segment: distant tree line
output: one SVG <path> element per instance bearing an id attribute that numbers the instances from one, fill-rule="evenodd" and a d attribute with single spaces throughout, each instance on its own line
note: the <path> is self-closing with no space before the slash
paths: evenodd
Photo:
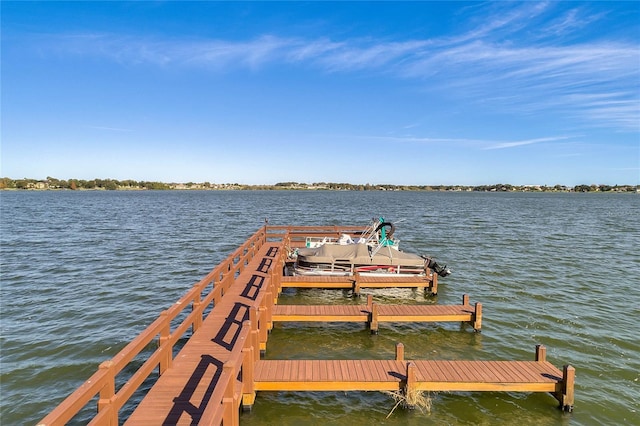
<path id="1" fill-rule="evenodd" d="M 524 185 L 498 184 L 474 186 L 454 185 L 404 185 L 382 184 L 365 184 L 331 183 L 321 182 L 312 184 L 293 182 L 282 182 L 276 184 L 274 188 L 281 189 L 303 189 L 350 190 L 365 191 L 369 190 L 398 191 L 441 191 L 496 192 L 611 192 L 635 192 L 640 189 L 640 185 L 606 185 L 602 184 L 598 185 L 593 184 L 589 185 L 578 185 L 571 187 L 563 185 L 545 186 L 547 185 Z"/>
<path id="2" fill-rule="evenodd" d="M 310 184 L 295 182 L 280 182 L 273 185 L 247 185 L 235 183 L 213 184 L 209 182 L 199 183 L 168 183 L 153 181 L 145 181 L 106 179 L 94 179 L 90 180 L 74 179 L 67 180 L 48 177 L 44 180 L 28 179 L 13 179 L 5 177 L 0 179 L 0 189 L 47 190 L 194 190 L 283 190 L 341 190 L 364 191 L 461 191 L 492 192 L 640 192 L 640 185 L 607 185 L 585 184 L 569 187 L 562 185 L 549 186 L 543 185 L 529 185 L 519 186 L 507 184 L 499 184 L 474 186 L 452 185 L 403 185 L 381 184 L 359 184 L 320 182 Z"/>
<path id="3" fill-rule="evenodd" d="M 113 179 L 94 179 L 90 180 L 74 179 L 65 180 L 51 177 L 47 177 L 46 180 L 24 179 L 12 179 L 6 178 L 0 178 L 0 189 L 67 189 L 71 190 L 90 189 L 112 190 L 133 189 L 170 189 L 170 185 L 162 182 L 152 182 L 128 180 L 121 181 Z"/>

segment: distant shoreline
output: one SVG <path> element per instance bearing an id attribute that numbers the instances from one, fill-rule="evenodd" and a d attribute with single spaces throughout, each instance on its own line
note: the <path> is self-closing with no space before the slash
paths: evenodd
<path id="1" fill-rule="evenodd" d="M 640 192 L 640 185 L 608 185 L 584 184 L 571 187 L 560 185 L 549 186 L 545 185 L 513 185 L 500 183 L 496 184 L 471 186 L 465 185 L 402 185 L 380 184 L 316 183 L 281 182 L 274 185 L 249 185 L 234 183 L 219 184 L 206 182 L 202 183 L 170 183 L 126 180 L 102 179 L 85 180 L 77 179 L 62 180 L 49 177 L 45 180 L 0 178 L 0 190 L 37 190 L 42 191 L 77 190 L 84 191 L 88 190 L 97 191 L 107 190 L 132 191 L 159 190 L 178 190 L 182 191 L 197 190 L 282 190 L 323 191 L 421 191 L 444 192 L 601 192 L 634 193 Z"/>

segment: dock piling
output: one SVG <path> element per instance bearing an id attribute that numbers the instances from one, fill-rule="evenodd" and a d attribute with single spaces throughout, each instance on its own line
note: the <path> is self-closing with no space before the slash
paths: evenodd
<path id="1" fill-rule="evenodd" d="M 406 407 L 410 409 L 414 409 L 416 405 L 416 398 L 418 390 L 416 385 L 417 381 L 416 374 L 416 365 L 412 362 L 408 362 L 406 372 L 406 380 L 405 385 L 403 390 L 405 397 Z"/>
<path id="2" fill-rule="evenodd" d="M 404 361 L 404 345 L 401 343 L 397 343 L 395 349 L 395 360 L 398 361 Z"/>
<path id="3" fill-rule="evenodd" d="M 573 412 L 574 398 L 575 372 L 575 368 L 570 365 L 564 365 L 563 368 L 562 393 L 559 398 L 562 409 L 567 412 Z"/>
<path id="4" fill-rule="evenodd" d="M 371 307 L 370 318 L 371 316 L 369 327 L 372 335 L 373 334 L 378 334 L 379 324 L 378 318 L 379 314 L 379 311 L 378 304 L 374 303 L 373 302 Z"/>
<path id="5" fill-rule="evenodd" d="M 536 349 L 535 360 L 538 362 L 546 362 L 546 348 L 544 345 L 538 344 L 537 346 L 536 344 Z"/>

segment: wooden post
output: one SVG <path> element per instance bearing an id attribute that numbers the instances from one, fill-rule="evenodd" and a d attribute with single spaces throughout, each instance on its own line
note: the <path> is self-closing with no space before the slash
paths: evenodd
<path id="1" fill-rule="evenodd" d="M 257 310 L 254 306 L 250 308 L 251 336 L 251 344 L 254 348 L 254 360 L 257 361 L 260 359 L 260 351 L 259 334 L 258 325 Z"/>
<path id="2" fill-rule="evenodd" d="M 379 323 L 378 322 L 378 306 L 376 303 L 372 303 L 371 311 L 370 316 L 371 317 L 370 322 L 370 329 L 372 334 L 378 334 Z"/>
<path id="3" fill-rule="evenodd" d="M 433 271 L 432 270 L 431 279 L 432 277 L 431 294 L 433 295 L 437 295 L 438 289 L 438 274 Z"/>
<path id="4" fill-rule="evenodd" d="M 272 269 L 271 267 L 267 291 L 265 297 L 268 297 L 267 304 L 268 302 L 268 306 L 273 306 L 276 302 L 277 296 L 276 283 L 277 277 L 281 273 L 277 272 L 280 264 L 280 255 L 275 260 Z M 270 326 L 269 331 L 272 327 Z"/>
<path id="5" fill-rule="evenodd" d="M 373 297 L 371 294 L 368 294 L 367 297 L 367 308 L 368 312 L 370 312 L 372 311 Z"/>
<path id="6" fill-rule="evenodd" d="M 234 403 L 235 368 L 231 362 L 223 364 L 223 371 L 229 378 L 225 391 L 223 399 L 223 424 L 237 426 L 239 423 L 239 415 L 237 408 Z"/>
<path id="7" fill-rule="evenodd" d="M 474 320 L 472 326 L 473 324 L 474 331 L 479 332 L 481 331 L 482 319 L 482 304 L 477 302 L 475 304 Z"/>
<path id="8" fill-rule="evenodd" d="M 242 377 L 242 389 L 243 387 L 242 402 L 243 410 L 251 410 L 251 408 L 254 403 L 256 395 L 254 380 L 254 346 L 243 348 Z"/>
<path id="9" fill-rule="evenodd" d="M 201 294 L 202 290 L 200 288 L 196 293 L 196 295 L 193 301 L 192 308 L 192 312 L 198 312 L 200 307 L 201 303 Z M 194 321 L 192 325 L 192 333 L 195 333 L 200 327 L 202 323 L 202 311 L 196 317 L 195 315 Z M 197 288 L 200 286 L 197 284 L 193 287 Z"/>
<path id="10" fill-rule="evenodd" d="M 468 306 L 469 304 L 469 295 L 467 294 L 463 294 L 462 305 L 464 306 Z"/>
<path id="11" fill-rule="evenodd" d="M 404 389 L 407 407 L 411 409 L 415 408 L 415 394 L 417 391 L 416 386 L 417 382 L 416 375 L 416 365 L 412 362 L 408 362 L 407 366 L 406 379 L 406 385 Z"/>
<path id="12" fill-rule="evenodd" d="M 255 306 L 251 306 L 249 310 L 249 319 L 251 326 L 251 330 L 253 331 L 257 331 L 258 329 L 258 312 L 256 307 Z"/>
<path id="13" fill-rule="evenodd" d="M 170 322 L 167 309 L 160 314 L 160 318 L 162 318 L 163 325 L 160 332 L 159 343 L 159 349 L 162 354 L 159 364 L 159 374 L 162 375 L 167 369 L 171 367 L 172 361 L 172 350 L 171 345 L 168 344 L 171 336 L 170 333 Z"/>
<path id="14" fill-rule="evenodd" d="M 267 310 L 265 306 L 261 306 L 258 308 L 259 314 L 259 319 L 258 323 L 260 328 L 258 329 L 260 342 L 259 341 L 260 346 L 260 350 L 263 354 L 266 350 L 267 334 L 268 329 L 267 324 Z"/>
<path id="15" fill-rule="evenodd" d="M 536 345 L 536 348 L 535 361 L 540 362 L 546 362 L 546 347 L 543 345 Z"/>
<path id="16" fill-rule="evenodd" d="M 277 304 L 278 297 L 282 290 L 282 278 L 285 272 L 284 270 L 286 262 L 285 257 L 286 256 L 283 251 L 283 255 L 279 259 L 277 267 L 278 271 L 276 275 L 276 279 L 274 283 L 275 289 L 274 294 L 274 304 Z"/>
<path id="17" fill-rule="evenodd" d="M 571 412 L 573 411 L 574 399 L 575 373 L 575 368 L 570 365 L 563 365 L 563 381 L 562 386 L 563 390 L 562 395 L 562 399 L 560 400 L 561 406 L 564 411 Z"/>
<path id="18" fill-rule="evenodd" d="M 112 361 L 106 361 L 100 364 L 99 369 L 106 371 L 106 381 L 99 394 L 98 405 L 98 412 L 105 410 L 109 410 L 108 420 L 110 425 L 118 425 L 118 410 L 115 410 L 112 404 L 115 397 L 115 374 Z"/>
<path id="19" fill-rule="evenodd" d="M 218 279 L 214 279 L 212 292 L 214 292 L 213 303 L 214 307 L 218 305 L 221 300 L 222 296 L 222 282 Z"/>
<path id="20" fill-rule="evenodd" d="M 226 273 L 222 273 L 221 275 L 220 286 L 221 289 L 220 294 L 221 299 L 225 294 L 227 290 L 228 286 L 226 277 L 227 275 Z"/>
<path id="21" fill-rule="evenodd" d="M 355 272 L 354 277 L 353 288 L 353 292 L 354 296 L 360 296 L 360 274 L 359 272 Z"/>
<path id="22" fill-rule="evenodd" d="M 269 285 L 269 290 L 271 291 L 271 295 L 273 304 L 277 304 L 277 297 L 278 291 L 277 289 L 278 285 L 279 277 L 285 273 L 281 268 L 282 253 L 287 251 L 281 249 L 279 253 L 274 260 L 274 264 L 271 270 L 270 280 Z"/>
<path id="23" fill-rule="evenodd" d="M 278 275 L 278 279 L 276 283 L 276 290 L 277 290 L 274 295 L 274 303 L 278 304 L 277 303 L 278 296 L 281 294 L 282 290 L 282 283 L 281 279 L 284 273 L 284 271 L 283 271 Z M 282 262 L 281 268 L 284 268 L 284 264 L 286 264 L 286 259 L 284 259 L 285 254 L 283 252 L 283 258 L 281 258 Z"/>
<path id="24" fill-rule="evenodd" d="M 396 344 L 395 353 L 395 360 L 398 361 L 404 361 L 404 346 L 402 343 L 398 343 Z"/>
<path id="25" fill-rule="evenodd" d="M 264 297 L 266 313 L 266 324 L 267 332 L 271 331 L 273 328 L 272 314 L 273 306 L 273 298 L 271 290 L 271 287 L 269 287 Z"/>

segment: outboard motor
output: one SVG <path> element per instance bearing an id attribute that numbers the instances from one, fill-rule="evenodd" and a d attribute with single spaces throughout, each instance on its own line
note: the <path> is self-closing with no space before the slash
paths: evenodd
<path id="1" fill-rule="evenodd" d="M 427 257 L 427 266 L 434 271 L 441 277 L 445 277 L 451 274 L 451 271 L 452 270 L 448 269 L 446 265 L 442 266 L 438 264 L 435 260 Z"/>

